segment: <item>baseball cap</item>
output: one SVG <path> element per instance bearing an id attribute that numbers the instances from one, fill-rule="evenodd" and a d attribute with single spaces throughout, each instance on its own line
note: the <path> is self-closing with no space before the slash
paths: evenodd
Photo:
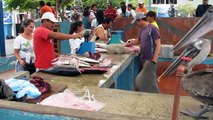
<path id="1" fill-rule="evenodd" d="M 44 19 L 48 19 L 53 22 L 58 22 L 58 19 L 57 21 L 53 13 L 49 12 L 46 12 L 42 15 L 41 20 Z"/>
<path id="2" fill-rule="evenodd" d="M 138 4 L 144 4 L 144 1 L 139 1 Z"/>
<path id="3" fill-rule="evenodd" d="M 142 12 L 137 12 L 134 18 L 131 23 L 133 24 L 138 20 L 143 18 L 147 18 L 146 17 Z"/>

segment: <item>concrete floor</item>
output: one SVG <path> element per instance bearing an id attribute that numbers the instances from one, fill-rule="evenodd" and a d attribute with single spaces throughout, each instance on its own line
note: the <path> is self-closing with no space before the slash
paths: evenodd
<path id="1" fill-rule="evenodd" d="M 173 101 L 173 97 L 172 95 L 158 94 L 151 94 L 136 92 L 127 91 L 110 89 L 96 88 L 90 88 L 91 92 L 91 93 L 95 94 L 96 99 L 106 104 L 106 107 L 101 110 L 100 111 L 100 112 L 105 113 L 123 115 L 138 117 L 142 117 L 161 120 L 167 120 L 171 119 Z M 202 104 L 195 100 L 190 97 L 181 97 L 180 110 L 189 109 L 194 111 L 198 111 L 199 109 L 199 105 L 201 105 Z M 10 39 L 5 41 L 6 46 L 6 55 L 10 55 L 13 54 L 13 45 L 14 39 Z M 180 114 L 179 115 L 179 120 L 193 120 L 193 118 Z M 10 74 L 14 73 L 14 69 L 6 72 L 0 73 L 0 76 L 6 74 L 4 73 Z M 211 112 L 210 112 L 205 115 L 209 116 L 209 120 L 213 120 L 213 113 Z M 58 109 L 61 110 L 63 109 Z"/>
<path id="2" fill-rule="evenodd" d="M 71 88 L 69 88 L 75 91 L 73 92 L 80 93 L 77 95 L 83 94 L 83 92 L 87 89 L 89 89 L 91 94 L 95 94 L 95 99 L 105 104 L 106 105 L 104 108 L 97 112 L 93 112 L 94 116 L 98 116 L 102 114 L 110 114 L 118 116 L 126 116 L 130 117 L 130 119 L 124 119 L 127 120 L 131 120 L 135 117 L 152 119 L 157 120 L 171 120 L 172 114 L 172 110 L 174 97 L 173 95 L 159 94 L 155 94 L 139 92 L 130 91 L 114 89 L 103 88 L 93 87 L 85 87 L 76 91 Z M 180 110 L 185 110 L 187 109 L 191 111 L 199 111 L 201 103 L 190 97 L 186 96 L 182 96 L 180 102 Z M 22 104 L 16 103 L 16 107 L 13 104 L 15 103 L 8 103 L 7 107 L 11 108 L 12 105 L 13 107 L 12 108 L 31 112 L 48 113 L 48 112 L 43 112 L 47 109 L 45 107 L 40 110 L 38 108 L 37 112 L 34 108 L 38 105 L 33 105 L 33 107 L 29 109 L 30 104 L 26 104 L 25 103 L 24 108 Z M 63 111 L 65 112 L 60 112 L 60 115 L 67 115 L 67 109 L 60 108 L 54 109 L 54 107 L 51 107 L 51 108 L 46 110 L 50 112 L 50 114 L 54 114 L 54 111 Z M 194 120 L 194 118 L 181 114 L 179 114 L 179 120 Z M 209 119 L 207 120 L 213 120 L 213 113 L 209 112 L 204 115 L 209 117 Z M 82 111 L 78 111 L 80 114 L 76 116 L 81 118 L 82 114 L 87 113 L 88 112 Z M 8 78 L 12 75 L 10 74 L 11 75 L 3 76 Z M 21 76 L 16 73 L 17 75 L 15 76 Z M 21 73 L 24 75 L 27 73 Z M 2 103 L 3 106 L 6 103 Z"/>

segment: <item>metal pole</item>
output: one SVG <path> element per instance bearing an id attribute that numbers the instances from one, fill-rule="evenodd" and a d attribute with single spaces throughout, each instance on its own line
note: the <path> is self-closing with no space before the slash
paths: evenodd
<path id="1" fill-rule="evenodd" d="M 6 56 L 5 51 L 5 44 L 4 31 L 3 16 L 3 11 L 2 4 L 3 6 L 2 1 L 3 0 L 0 0 L 0 57 L 2 57 Z"/>
<path id="2" fill-rule="evenodd" d="M 176 83 L 177 81 L 176 92 L 174 98 L 173 107 L 172 116 L 172 120 L 178 120 L 179 109 L 180 99 L 180 95 L 182 83 L 182 78 L 184 74 L 185 68 L 185 66 L 181 65 L 179 66 L 178 66 L 176 74 Z"/>
<path id="3" fill-rule="evenodd" d="M 152 0 L 149 0 L 149 9 L 147 10 L 151 11 L 151 8 Z"/>

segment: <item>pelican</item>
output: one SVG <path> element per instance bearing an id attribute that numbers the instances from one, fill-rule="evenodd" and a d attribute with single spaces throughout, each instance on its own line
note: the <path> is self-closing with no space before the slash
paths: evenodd
<path id="1" fill-rule="evenodd" d="M 213 6 L 211 6 L 200 19 L 191 29 L 191 30 L 184 35 L 184 37 L 182 37 L 180 41 L 174 46 L 173 50 L 178 50 L 186 46 L 191 43 L 196 42 L 196 40 L 204 35 L 210 31 L 213 30 Z"/>
<path id="2" fill-rule="evenodd" d="M 213 30 L 213 6 L 211 6 L 195 25 L 192 28 L 189 32 L 185 34 L 183 38 L 174 46 L 173 50 L 178 50 L 182 48 L 187 46 L 187 47 L 183 52 L 167 69 L 160 77 L 159 79 L 164 76 L 170 74 L 175 71 L 178 66 L 182 64 L 184 64 L 186 67 L 187 72 L 186 73 L 182 79 L 183 80 L 183 84 L 182 86 L 185 91 L 191 96 L 197 100 L 203 103 L 204 105 L 203 109 L 199 112 L 193 113 L 195 112 L 186 111 L 182 113 L 184 113 L 194 117 L 202 117 L 202 115 L 212 109 L 213 103 L 213 69 L 195 72 L 192 72 L 192 68 L 196 65 L 201 63 L 204 59 L 205 60 L 209 53 L 211 49 L 211 42 L 212 40 L 200 38 L 204 35 L 210 31 Z"/>
<path id="3" fill-rule="evenodd" d="M 191 73 L 192 72 L 192 68 L 196 65 L 202 63 L 207 57 L 211 49 L 211 40 L 202 38 L 198 38 L 195 43 L 188 45 L 187 47 L 175 61 L 162 73 L 158 79 L 160 79 L 165 76 L 172 74 L 176 69 L 178 66 L 182 64 L 187 65 L 186 67 L 187 73 Z"/>

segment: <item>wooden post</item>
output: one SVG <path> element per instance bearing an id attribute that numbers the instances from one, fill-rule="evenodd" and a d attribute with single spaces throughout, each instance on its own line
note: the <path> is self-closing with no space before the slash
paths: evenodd
<path id="1" fill-rule="evenodd" d="M 179 109 L 180 99 L 180 93 L 182 85 L 182 78 L 184 74 L 185 68 L 185 66 L 181 65 L 177 68 L 176 77 L 176 83 L 177 81 L 176 92 L 174 98 L 173 109 L 172 116 L 172 120 L 178 120 Z"/>
<path id="2" fill-rule="evenodd" d="M 54 49 L 55 53 L 56 53 L 60 54 L 61 50 L 60 52 L 60 40 L 54 39 L 53 40 Z M 53 31 L 56 32 L 60 32 L 60 24 L 58 23 L 57 22 L 54 26 Z"/>

